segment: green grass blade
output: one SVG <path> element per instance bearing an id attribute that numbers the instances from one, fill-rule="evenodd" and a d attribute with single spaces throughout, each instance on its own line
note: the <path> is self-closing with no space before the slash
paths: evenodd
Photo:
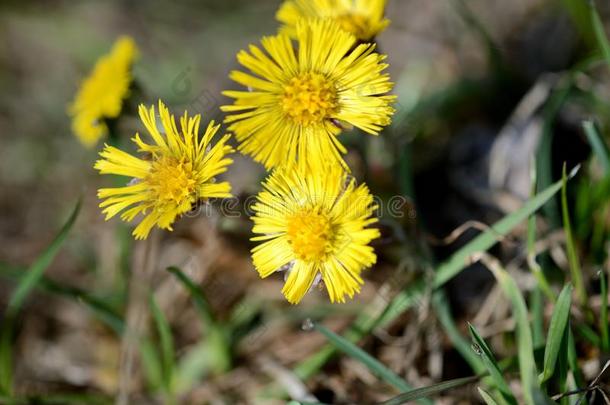
<path id="1" fill-rule="evenodd" d="M 545 382 L 553 375 L 561 345 L 568 324 L 571 302 L 572 288 L 571 284 L 566 284 L 558 298 L 554 308 L 548 332 L 544 358 L 544 368 L 540 378 L 541 383 Z"/>
<path id="2" fill-rule="evenodd" d="M 495 276 L 500 286 L 511 302 L 513 315 L 516 320 L 516 330 L 520 375 L 523 387 L 523 393 L 524 399 L 527 404 L 534 405 L 533 394 L 533 390 L 540 387 L 536 378 L 536 367 L 534 359 L 534 352 L 533 343 L 530 326 L 528 318 L 528 311 L 523 297 L 514 279 L 500 266 L 499 262 L 489 259 L 482 259 Z"/>
<path id="3" fill-rule="evenodd" d="M 575 325 L 576 330 L 579 336 L 590 343 L 592 345 L 597 347 L 601 347 L 601 338 L 597 335 L 595 330 L 588 325 L 584 323 L 580 323 Z"/>
<path id="4" fill-rule="evenodd" d="M 568 392 L 568 379 L 570 364 L 569 366 L 568 355 L 569 333 L 569 328 L 566 328 L 562 337 L 558 356 L 557 361 L 557 369 L 554 374 L 556 375 L 556 382 L 559 392 Z M 560 403 L 563 405 L 564 403 L 568 404 L 568 397 L 561 399 Z"/>
<path id="5" fill-rule="evenodd" d="M 41 289 L 67 298 L 86 305 L 99 320 L 105 324 L 119 336 L 125 331 L 125 324 L 123 318 L 106 302 L 102 298 L 95 296 L 88 292 L 79 288 L 62 286 L 48 279 L 43 277 L 40 281 L 39 285 Z"/>
<path id="6" fill-rule="evenodd" d="M 204 338 L 182 355 L 176 369 L 176 381 L 175 392 L 180 393 L 186 392 L 190 390 L 200 382 L 202 378 L 211 373 L 220 375 L 230 370 L 232 366 L 231 349 L 228 342 L 230 337 L 223 328 L 211 328 Z"/>
<path id="7" fill-rule="evenodd" d="M 154 295 L 151 294 L 150 299 L 150 304 L 152 311 L 153 318 L 155 322 L 161 346 L 162 373 L 164 386 L 167 394 L 172 393 L 172 384 L 174 365 L 174 349 L 173 340 L 169 324 L 166 318 L 156 302 Z"/>
<path id="8" fill-rule="evenodd" d="M 7 312 L 12 313 L 16 313 L 21 307 L 24 301 L 30 292 L 35 286 L 46 269 L 51 263 L 59 251 L 66 239 L 69 232 L 73 226 L 78 216 L 81 206 L 81 200 L 79 200 L 67 221 L 53 241 L 31 266 L 28 270 L 26 275 L 21 281 L 13 293 L 9 302 Z"/>
<path id="9" fill-rule="evenodd" d="M 416 280 L 393 297 L 377 320 L 374 320 L 368 325 L 371 329 L 377 325 L 382 327 L 387 325 L 390 323 L 403 312 L 412 307 L 420 304 L 423 294 L 430 289 L 423 280 Z"/>
<path id="10" fill-rule="evenodd" d="M 608 38 L 605 32 L 603 23 L 599 14 L 595 6 L 595 1 L 589 1 L 590 11 L 591 24 L 593 28 L 596 40 L 599 48 L 609 68 L 610 68 L 610 43 L 608 42 Z"/>
<path id="11" fill-rule="evenodd" d="M 55 238 L 51 243 L 32 265 L 31 265 L 11 296 L 1 327 L 0 334 L 0 392 L 10 396 L 12 392 L 12 347 L 13 333 L 17 315 L 26 298 L 39 281 L 42 276 L 57 254 L 65 241 L 78 216 L 81 206 L 81 200 L 79 200 L 68 219 Z"/>
<path id="12" fill-rule="evenodd" d="M 543 295 L 541 289 L 536 287 L 530 294 L 530 304 L 532 320 L 531 322 L 532 326 L 532 335 L 533 343 L 534 347 L 538 347 L 543 346 L 545 341 L 544 332 L 544 302 Z"/>
<path id="13" fill-rule="evenodd" d="M 581 268 L 576 248 L 574 242 L 567 200 L 567 180 L 566 167 L 564 163 L 563 169 L 561 199 L 562 211 L 564 230 L 566 237 L 566 245 L 568 258 L 572 281 L 576 290 L 577 297 L 580 305 L 585 305 L 587 301 L 587 295 L 583 281 L 582 276 Z"/>
<path id="14" fill-rule="evenodd" d="M 506 401 L 511 404 L 517 404 L 517 402 L 504 378 L 497 362 L 490 349 L 474 327 L 473 325 L 469 324 L 469 330 L 477 352 L 480 355 L 489 375 L 495 386 Z"/>
<path id="15" fill-rule="evenodd" d="M 203 379 L 210 369 L 210 357 L 215 354 L 210 350 L 210 346 L 207 341 L 201 340 L 182 355 L 176 369 L 176 392 L 181 393 L 186 392 L 191 389 L 196 384 Z"/>
<path id="16" fill-rule="evenodd" d="M 610 159 L 607 147 L 605 143 L 595 125 L 593 121 L 589 120 L 583 121 L 583 127 L 585 134 L 592 149 L 594 153 L 601 165 L 603 169 L 606 176 L 610 174 Z"/>
<path id="17" fill-rule="evenodd" d="M 589 46 L 593 46 L 595 43 L 595 35 L 591 26 L 588 7 L 585 0 L 562 0 L 561 3 L 568 12 L 580 34 Z"/>
<path id="18" fill-rule="evenodd" d="M 407 393 L 399 395 L 387 401 L 381 403 L 380 405 L 400 405 L 420 399 L 433 396 L 442 392 L 449 390 L 468 384 L 478 381 L 482 377 L 476 376 L 472 376 L 470 377 L 458 378 L 442 382 L 425 387 L 415 389 Z"/>
<path id="19" fill-rule="evenodd" d="M 201 289 L 182 271 L 176 267 L 171 267 L 166 269 L 175 276 L 189 292 L 193 301 L 202 323 L 202 328 L 206 333 L 206 340 L 200 344 L 200 347 L 196 348 L 194 353 L 206 353 L 205 359 L 189 358 L 184 358 L 178 366 L 177 376 L 185 376 L 184 381 L 179 381 L 180 389 L 185 389 L 189 382 L 195 382 L 193 377 L 202 376 L 208 371 L 216 373 L 221 373 L 230 369 L 232 362 L 232 349 L 231 334 L 224 326 L 217 323 L 215 317 L 211 308 Z"/>
<path id="20" fill-rule="evenodd" d="M 585 381 L 582 372 L 578 363 L 578 357 L 574 337 L 570 326 L 568 326 L 568 363 L 571 370 L 574 376 L 575 383 L 579 387 L 585 387 Z"/>
<path id="21" fill-rule="evenodd" d="M 413 388 L 408 384 L 399 376 L 385 366 L 376 359 L 357 346 L 331 331 L 323 325 L 318 324 L 314 324 L 314 329 L 326 337 L 333 345 L 346 354 L 362 363 L 376 375 L 389 384 L 393 386 L 401 392 L 411 391 Z M 421 403 L 430 404 L 431 402 L 427 400 L 420 400 Z"/>
<path id="22" fill-rule="evenodd" d="M 158 352 L 156 348 L 149 339 L 143 339 L 143 341 L 138 345 L 143 372 L 145 377 L 148 389 L 152 391 L 162 390 L 165 389 L 163 371 L 163 365 Z"/>
<path id="23" fill-rule="evenodd" d="M 506 235 L 552 198 L 562 188 L 562 182 L 558 181 L 531 199 L 522 207 L 517 211 L 505 217 L 492 226 L 490 229 L 480 234 L 458 251 L 452 255 L 449 259 L 438 267 L 436 273 L 434 280 L 434 285 L 436 288 L 440 287 L 466 267 L 470 256 L 475 253 L 486 251 L 496 244 L 499 238 Z"/>
<path id="24" fill-rule="evenodd" d="M 486 391 L 479 387 L 477 387 L 477 389 L 483 400 L 487 405 L 498 405 L 497 401 L 488 393 Z"/>
<path id="25" fill-rule="evenodd" d="M 600 272 L 601 299 L 600 318 L 599 322 L 601 341 L 601 347 L 602 351 L 606 353 L 610 350 L 609 333 L 608 304 L 608 283 L 607 276 L 602 269 Z"/>
<path id="26" fill-rule="evenodd" d="M 440 290 L 434 293 L 432 300 L 438 320 L 440 322 L 454 347 L 469 365 L 476 374 L 481 374 L 486 370 L 485 366 L 481 360 L 481 358 L 474 353 L 469 343 L 461 334 L 454 322 L 446 296 L 442 290 Z"/>
<path id="27" fill-rule="evenodd" d="M 488 60 L 495 69 L 500 70 L 504 69 L 503 58 L 500 51 L 501 47 L 496 44 L 484 25 L 470 9 L 464 0 L 451 1 L 449 4 L 453 5 L 458 14 L 459 14 L 464 22 L 480 39 L 485 44 Z"/>
<path id="28" fill-rule="evenodd" d="M 102 300 L 87 293 L 78 294 L 75 298 L 86 305 L 100 321 L 104 323 L 115 332 L 118 336 L 122 335 L 125 329 L 125 323 L 122 317 L 111 308 Z"/>
<path id="29" fill-rule="evenodd" d="M 540 389 L 536 388 L 535 390 L 534 388 L 533 395 L 534 401 L 536 405 L 556 405 L 557 403 L 550 398 L 549 398 L 547 394 Z"/>
<path id="30" fill-rule="evenodd" d="M 555 295 L 550 286 L 543 270 L 536 260 L 536 252 L 535 248 L 536 236 L 536 217 L 534 213 L 528 217 L 527 228 L 527 245 L 528 263 L 530 270 L 536 278 L 539 288 L 551 302 L 555 302 Z M 535 195 L 537 184 L 537 180 L 536 163 L 533 158 L 530 164 L 531 168 L 531 195 Z"/>
<path id="31" fill-rule="evenodd" d="M 562 86 L 553 92 L 546 104 L 543 111 L 543 117 L 544 121 L 541 138 L 536 155 L 535 163 L 536 163 L 537 190 L 545 189 L 551 185 L 553 181 L 552 158 L 552 148 L 554 133 L 554 125 L 562 107 L 568 98 L 572 89 L 573 84 L 572 80 L 566 80 L 566 84 Z M 560 227 L 561 223 L 560 219 L 559 208 L 556 199 L 551 199 L 545 206 L 543 210 L 550 225 L 554 229 Z"/>
<path id="32" fill-rule="evenodd" d="M 189 292 L 193 300 L 198 313 L 204 325 L 204 328 L 210 327 L 215 321 L 213 312 L 207 300 L 204 296 L 202 290 L 180 269 L 176 267 L 170 267 L 166 270 L 168 271 L 177 277 L 177 278 Z"/>
<path id="33" fill-rule="evenodd" d="M 54 294 L 63 297 L 80 304 L 83 303 L 104 323 L 119 335 L 123 334 L 124 328 L 124 322 L 121 316 L 103 299 L 77 287 L 65 286 L 59 284 L 43 275 L 40 279 L 35 288 L 47 293 Z M 25 269 L 11 268 L 0 263 L 0 276 L 19 282 L 27 274 Z"/>

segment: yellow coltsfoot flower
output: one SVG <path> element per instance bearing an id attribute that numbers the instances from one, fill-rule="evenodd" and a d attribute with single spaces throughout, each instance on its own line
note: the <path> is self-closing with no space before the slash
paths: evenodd
<path id="1" fill-rule="evenodd" d="M 239 149 L 265 165 L 268 169 L 285 164 L 290 165 L 297 162 L 313 167 L 323 161 L 341 164 L 348 169 L 340 154 L 347 152 L 337 138 L 343 126 L 354 126 L 375 135 L 389 123 L 394 110 L 392 106 L 395 96 L 386 95 L 393 87 L 387 74 L 381 73 L 386 69 L 385 56 L 374 52 L 375 44 L 362 44 L 356 46 L 357 40 L 353 35 L 342 30 L 339 25 L 329 20 L 301 21 L 297 26 L 297 50 L 288 36 L 283 34 L 262 38 L 263 51 L 252 44 L 249 48 L 250 52 L 242 51 L 237 55 L 238 61 L 254 74 L 234 70 L 230 76 L 236 82 L 247 87 L 249 91 L 224 91 L 224 95 L 235 99 L 234 104 L 221 107 L 223 111 L 231 113 L 226 119 L 240 143 Z"/>
<path id="2" fill-rule="evenodd" d="M 288 272 L 282 292 L 290 303 L 297 304 L 318 280 L 324 281 L 331 302 L 344 302 L 347 295 L 351 298 L 358 293 L 363 282 L 361 275 L 362 270 L 371 266 L 376 262 L 376 256 L 370 242 L 380 236 L 379 229 L 367 227 L 378 220 L 372 216 L 376 207 L 366 185 L 356 186 L 354 179 L 348 176 L 342 168 L 336 165 L 317 172 L 302 169 L 294 170 L 278 169 L 273 172 L 263 185 L 264 190 L 259 193 L 253 211 L 254 233 L 258 235 L 251 240 L 262 242 L 252 250 L 253 263 L 260 276 L 265 278 L 277 271 L 284 270 Z"/>
<path id="3" fill-rule="evenodd" d="M 312 18 L 331 19 L 340 24 L 341 28 L 353 34 L 361 41 L 369 41 L 384 30 L 391 23 L 384 16 L 386 0 L 286 0 L 276 14 L 276 18 L 283 23 L 282 32 L 292 36 L 296 36 L 296 27 L 299 20 L 303 18 Z"/>
<path id="4" fill-rule="evenodd" d="M 107 220 L 122 212 L 121 219 L 131 221 L 140 214 L 144 217 L 133 233 L 136 239 L 145 239 L 153 226 L 170 230 L 177 217 L 191 210 L 194 204 L 203 199 L 231 197 L 229 182 L 215 182 L 215 176 L 222 174 L 233 161 L 225 155 L 233 152 L 233 148 L 227 144 L 230 135 L 225 135 L 212 147 L 211 142 L 220 126 L 210 122 L 203 136 L 199 138 L 200 114 L 189 118 L 186 112 L 180 119 L 180 131 L 174 117 L 160 100 L 158 117 L 153 106 L 148 109 L 141 105 L 139 109 L 139 114 L 152 139 L 152 144 L 145 143 L 137 133 L 132 140 L 142 152 L 148 154 L 150 159 L 144 160 L 111 146 L 106 145 L 94 167 L 102 174 L 111 174 L 132 177 L 132 181 L 124 187 L 106 188 L 98 190 L 98 197 L 104 200 L 100 205 Z M 161 131 L 156 125 L 159 118 L 162 125 Z"/>
<path id="5" fill-rule="evenodd" d="M 69 112 L 73 119 L 72 126 L 73 131 L 83 145 L 90 147 L 94 146 L 100 138 L 109 132 L 104 120 L 118 117 L 122 108 L 123 100 L 128 97 L 132 79 L 132 65 L 137 55 L 137 49 L 132 37 L 121 37 L 115 43 L 110 53 L 100 58 L 89 76 L 83 81 L 78 92 L 69 108 Z"/>

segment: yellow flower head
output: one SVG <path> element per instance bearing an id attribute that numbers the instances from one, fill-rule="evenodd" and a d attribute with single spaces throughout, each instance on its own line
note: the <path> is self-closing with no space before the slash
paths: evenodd
<path id="1" fill-rule="evenodd" d="M 252 250 L 253 263 L 260 276 L 264 278 L 279 270 L 289 271 L 282 292 L 290 303 L 297 304 L 314 284 L 322 279 L 327 289 L 331 302 L 344 302 L 347 295 L 351 298 L 359 291 L 363 281 L 360 275 L 362 270 L 376 263 L 376 255 L 369 243 L 380 236 L 379 230 L 367 227 L 378 220 L 372 216 L 374 208 L 373 198 L 365 184 L 357 187 L 353 178 L 349 178 L 342 168 L 335 165 L 322 171 L 290 170 L 283 168 L 275 170 L 265 182 L 253 208 L 254 233 L 258 235 L 251 240 L 263 242 Z"/>
<path id="2" fill-rule="evenodd" d="M 140 118 L 150 134 L 152 144 L 145 143 L 137 133 L 132 140 L 142 152 L 148 154 L 150 160 L 143 160 L 114 147 L 106 145 L 95 165 L 101 174 L 112 174 L 133 177 L 132 181 L 124 187 L 99 189 L 98 194 L 99 199 L 105 199 L 100 205 L 107 220 L 122 212 L 121 219 L 131 221 L 140 213 L 144 217 L 133 233 L 136 239 L 145 239 L 154 225 L 164 229 L 172 230 L 171 226 L 177 217 L 189 211 L 199 199 L 230 197 L 230 184 L 226 182 L 215 183 L 215 176 L 226 171 L 228 165 L 233 161 L 225 155 L 234 151 L 227 143 L 229 135 L 225 136 L 213 146 L 209 146 L 220 125 L 210 122 L 202 138 L 198 134 L 201 116 L 197 115 L 189 118 L 186 112 L 180 119 L 180 131 L 174 117 L 163 103 L 159 100 L 159 117 L 156 115 L 154 106 L 148 109 L 141 105 L 139 109 Z M 161 132 L 157 125 L 158 117 L 162 125 Z"/>
<path id="3" fill-rule="evenodd" d="M 378 134 L 382 127 L 389 124 L 394 110 L 391 105 L 396 97 L 385 94 L 393 88 L 387 74 L 381 73 L 387 66 L 384 62 L 385 56 L 374 53 L 375 45 L 367 44 L 356 45 L 356 38 L 343 30 L 331 20 L 303 20 L 297 26 L 297 51 L 288 35 L 283 34 L 263 38 L 262 43 L 265 52 L 252 44 L 249 52 L 243 51 L 237 54 L 238 61 L 254 74 L 233 71 L 230 77 L 239 84 L 248 87 L 248 91 L 226 91 L 222 94 L 235 99 L 234 104 L 222 107 L 223 111 L 232 112 L 226 119 L 241 144 L 238 148 L 269 168 L 296 162 L 314 164 L 321 161 L 339 162 L 347 169 L 340 153 L 347 152 L 337 138 L 342 124 L 357 127 L 371 134 Z"/>
<path id="4" fill-rule="evenodd" d="M 340 24 L 341 28 L 353 34 L 361 41 L 370 41 L 387 27 L 390 22 L 384 15 L 386 0 L 286 0 L 276 14 L 276 18 L 283 23 L 282 32 L 292 36 L 296 36 L 296 27 L 299 20 L 303 18 L 314 18 L 331 19 Z"/>
<path id="5" fill-rule="evenodd" d="M 131 68 L 137 53 L 137 49 L 133 40 L 129 37 L 121 37 L 115 43 L 110 53 L 100 58 L 89 76 L 84 80 L 69 109 L 69 113 L 73 118 L 72 128 L 77 137 L 86 147 L 93 147 L 101 137 L 107 134 L 108 129 L 103 120 L 107 118 L 117 118 L 121 111 L 123 101 L 129 94 L 129 90 L 132 80 Z"/>

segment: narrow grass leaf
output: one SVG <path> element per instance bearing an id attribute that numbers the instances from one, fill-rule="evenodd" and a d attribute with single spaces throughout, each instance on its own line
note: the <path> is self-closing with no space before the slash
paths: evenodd
<path id="1" fill-rule="evenodd" d="M 600 135 L 593 121 L 589 120 L 583 121 L 583 127 L 585 134 L 594 153 L 602 167 L 606 176 L 610 175 L 610 158 L 607 147 L 604 141 Z"/>
<path id="2" fill-rule="evenodd" d="M 204 328 L 209 327 L 215 321 L 213 312 L 207 300 L 204 296 L 202 290 L 180 269 L 176 267 L 169 267 L 167 270 L 176 276 L 177 278 L 189 292 L 194 302 L 195 306 L 202 320 Z"/>
<path id="3" fill-rule="evenodd" d="M 533 212 L 528 218 L 527 227 L 527 260 L 530 270 L 536 279 L 539 288 L 551 302 L 555 302 L 555 295 L 550 286 L 542 268 L 537 261 L 535 245 L 536 241 L 536 217 Z M 537 184 L 537 180 L 536 163 L 533 157 L 530 165 L 531 169 L 530 178 L 531 185 L 530 186 L 531 195 L 535 195 Z"/>
<path id="4" fill-rule="evenodd" d="M 544 302 L 543 295 L 540 288 L 536 287 L 530 294 L 530 298 L 529 303 L 531 309 L 532 319 L 531 323 L 532 325 L 532 335 L 533 343 L 534 347 L 538 347 L 543 346 L 545 342 L 544 331 Z"/>
<path id="5" fill-rule="evenodd" d="M 500 52 L 501 47 L 496 44 L 489 32 L 481 21 L 470 9 L 464 0 L 459 0 L 454 2 L 450 2 L 454 7 L 465 23 L 474 33 L 478 35 L 480 39 L 486 46 L 488 60 L 495 69 L 500 71 L 504 69 L 502 54 Z"/>
<path id="6" fill-rule="evenodd" d="M 26 298 L 39 281 L 42 276 L 57 254 L 65 241 L 78 216 L 81 206 L 81 200 L 79 200 L 68 219 L 52 242 L 29 268 L 17 286 L 10 299 L 1 325 L 0 336 L 0 392 L 10 396 L 12 392 L 12 347 L 13 333 L 17 315 Z"/>
<path id="7" fill-rule="evenodd" d="M 151 391 L 155 391 L 164 389 L 163 365 L 158 352 L 155 347 L 149 339 L 143 339 L 145 340 L 138 345 L 142 367 L 148 387 Z"/>
<path id="8" fill-rule="evenodd" d="M 554 125 L 562 108 L 569 96 L 573 86 L 573 80 L 569 76 L 564 80 L 565 84 L 560 86 L 552 93 L 543 110 L 543 124 L 542 133 L 538 148 L 536 152 L 536 158 L 537 190 L 545 189 L 551 185 L 553 181 L 553 161 L 552 154 L 553 138 L 555 134 Z M 561 220 L 560 211 L 556 199 L 550 199 L 543 209 L 546 218 L 552 229 L 557 228 L 561 226 Z"/>
<path id="9" fill-rule="evenodd" d="M 537 388 L 533 390 L 533 397 L 536 405 L 556 405 L 556 401 L 555 403 L 545 392 L 538 388 Z"/>
<path id="10" fill-rule="evenodd" d="M 448 301 L 445 294 L 442 290 L 439 290 L 434 293 L 432 300 L 438 320 L 440 322 L 452 343 L 454 348 L 456 349 L 476 374 L 481 374 L 487 369 L 481 360 L 481 358 L 474 353 L 469 342 L 464 338 L 456 326 L 452 316 Z"/>
<path id="11" fill-rule="evenodd" d="M 174 349 L 173 340 L 170 327 L 168 321 L 156 302 L 154 295 L 151 294 L 150 299 L 150 305 L 152 310 L 152 314 L 155 322 L 160 341 L 161 347 L 162 373 L 164 385 L 167 393 L 172 393 L 172 383 L 174 364 Z"/>
<path id="12" fill-rule="evenodd" d="M 402 394 L 380 404 L 381 405 L 400 405 L 420 399 L 434 396 L 442 392 L 450 390 L 468 384 L 478 381 L 482 377 L 476 376 L 469 377 L 459 378 L 441 382 L 425 387 L 415 389 L 407 393 Z"/>
<path id="13" fill-rule="evenodd" d="M 554 308 L 547 336 L 544 359 L 544 368 L 539 378 L 541 383 L 545 382 L 553 375 L 563 338 L 565 334 L 568 323 L 571 303 L 572 288 L 571 284 L 566 284 L 560 294 Z"/>
<path id="14" fill-rule="evenodd" d="M 382 327 L 388 325 L 402 313 L 408 309 L 420 305 L 422 300 L 423 295 L 427 292 L 431 292 L 431 288 L 422 280 L 415 280 L 393 297 L 384 310 L 377 319 L 373 319 L 367 324 L 368 328 L 365 330 L 370 330 L 375 327 L 378 326 Z M 357 319 L 355 323 L 359 323 L 362 319 Z"/>
<path id="15" fill-rule="evenodd" d="M 598 46 L 609 68 L 610 68 L 610 44 L 606 35 L 603 22 L 596 8 L 594 1 L 589 1 L 590 12 L 591 24 L 593 28 Z"/>
<path id="16" fill-rule="evenodd" d="M 528 316 L 528 310 L 521 292 L 514 279 L 503 269 L 498 261 L 494 259 L 482 257 L 481 259 L 495 276 L 498 283 L 511 302 L 513 315 L 516 320 L 516 330 L 520 375 L 523 387 L 523 395 L 524 399 L 527 404 L 534 405 L 533 394 L 533 390 L 539 387 L 538 381 L 536 377 L 536 369 L 532 336 Z"/>
<path id="17" fill-rule="evenodd" d="M 582 278 L 581 268 L 578 256 L 573 237 L 568 205 L 567 198 L 567 183 L 568 177 L 566 173 L 565 163 L 563 169 L 561 198 L 562 212 L 564 230 L 566 237 L 566 245 L 568 258 L 572 281 L 576 290 L 577 297 L 580 304 L 584 306 L 587 301 L 587 295 Z"/>
<path id="18" fill-rule="evenodd" d="M 117 313 L 106 301 L 86 291 L 79 288 L 62 286 L 44 277 L 39 281 L 39 286 L 43 291 L 47 291 L 86 305 L 99 320 L 105 324 L 118 335 L 121 336 L 125 329 L 125 325 L 122 316 Z"/>
<path id="19" fill-rule="evenodd" d="M 331 331 L 323 325 L 314 324 L 314 329 L 326 337 L 330 343 L 346 354 L 364 364 L 376 375 L 380 377 L 386 382 L 393 386 L 402 392 L 412 390 L 411 386 L 407 384 L 404 380 L 377 360 L 363 350 L 347 340 Z"/>
<path id="20" fill-rule="evenodd" d="M 84 303 L 97 317 L 100 321 L 104 323 L 119 335 L 123 334 L 124 328 L 124 322 L 122 317 L 103 299 L 88 292 L 80 288 L 69 286 L 64 286 L 59 284 L 43 275 L 40 279 L 35 288 L 47 293 L 54 294 L 75 302 L 79 304 Z M 25 269 L 11 268 L 7 266 L 0 265 L 0 276 L 19 282 L 27 274 Z"/>
<path id="21" fill-rule="evenodd" d="M 607 276 L 602 269 L 599 274 L 600 278 L 601 302 L 599 326 L 600 327 L 601 343 L 601 347 L 602 351 L 607 353 L 610 349 L 609 329 L 608 308 L 608 281 Z"/>
<path id="22" fill-rule="evenodd" d="M 122 317 L 111 308 L 102 300 L 89 294 L 85 293 L 76 297 L 78 300 L 86 305 L 100 321 L 104 323 L 119 336 L 121 336 L 125 329 L 125 323 Z"/>
<path id="23" fill-rule="evenodd" d="M 51 263 L 59 251 L 66 239 L 69 232 L 73 226 L 78 216 L 81 206 L 81 200 L 79 200 L 76 205 L 67 221 L 58 234 L 52 242 L 31 266 L 28 270 L 26 275 L 21 281 L 12 295 L 8 305 L 7 313 L 15 313 L 19 310 L 27 296 L 37 283 L 44 272 Z"/>
<path id="24" fill-rule="evenodd" d="M 212 328 L 206 336 L 184 353 L 176 367 L 175 376 L 175 393 L 183 393 L 193 388 L 197 384 L 208 374 L 223 374 L 232 368 L 232 359 L 227 334 L 220 328 Z"/>
<path id="25" fill-rule="evenodd" d="M 595 35 L 591 26 L 588 7 L 585 0 L 562 0 L 561 2 L 573 21 L 575 26 L 588 45 L 593 46 L 596 44 Z"/>
<path id="26" fill-rule="evenodd" d="M 567 326 L 561 339 L 560 349 L 557 360 L 557 371 L 555 372 L 556 378 L 554 383 L 556 384 L 560 392 L 568 392 L 568 378 L 570 365 L 569 364 L 568 355 L 569 333 L 569 328 Z M 569 403 L 567 396 L 560 401 L 561 405 Z"/>
<path id="27" fill-rule="evenodd" d="M 336 347 L 341 351 L 363 364 L 368 368 L 376 375 L 389 384 L 393 386 L 401 392 L 411 391 L 413 388 L 408 384 L 399 376 L 385 366 L 376 359 L 357 346 L 331 331 L 323 325 L 314 324 L 314 329 L 323 335 Z M 426 404 L 431 404 L 429 400 L 420 399 L 418 402 Z"/>
<path id="28" fill-rule="evenodd" d="M 206 352 L 205 358 L 190 358 L 186 357 L 178 366 L 177 375 L 186 377 L 183 385 L 181 381 L 177 382 L 183 390 L 189 381 L 194 382 L 193 377 L 199 377 L 203 375 L 208 371 L 219 373 L 226 371 L 231 367 L 232 360 L 231 353 L 231 333 L 227 332 L 223 326 L 217 323 L 211 308 L 201 289 L 193 282 L 191 278 L 180 269 L 176 267 L 169 267 L 167 270 L 176 276 L 181 283 L 189 292 L 193 301 L 202 323 L 202 328 L 206 333 L 206 339 L 195 349 L 194 353 Z"/>
<path id="29" fill-rule="evenodd" d="M 601 347 L 601 338 L 597 334 L 595 330 L 588 325 L 584 323 L 580 323 L 575 325 L 574 324 L 577 334 L 592 345 L 597 347 Z"/>
<path id="30" fill-rule="evenodd" d="M 181 357 L 176 369 L 176 393 L 182 393 L 188 391 L 209 372 L 209 359 L 210 351 L 209 346 L 205 340 L 201 340 L 196 344 L 188 349 Z"/>
<path id="31" fill-rule="evenodd" d="M 446 261 L 437 268 L 434 280 L 434 286 L 438 288 L 443 285 L 462 270 L 468 265 L 468 260 L 474 253 L 486 251 L 496 244 L 498 240 L 506 235 L 552 198 L 562 188 L 562 182 L 558 181 L 531 199 L 518 210 L 494 224 L 490 229 L 480 234 L 455 253 Z"/>
<path id="32" fill-rule="evenodd" d="M 497 401 L 488 393 L 486 391 L 479 387 L 477 387 L 477 389 L 484 402 L 488 405 L 498 405 Z"/>
<path id="33" fill-rule="evenodd" d="M 489 347 L 473 325 L 469 324 L 469 330 L 474 344 L 475 350 L 481 357 L 489 375 L 495 386 L 506 401 L 511 404 L 518 404 L 503 376 L 499 366 Z"/>

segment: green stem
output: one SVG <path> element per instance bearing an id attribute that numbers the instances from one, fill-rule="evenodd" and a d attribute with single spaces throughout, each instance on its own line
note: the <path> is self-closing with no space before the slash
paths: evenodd
<path id="1" fill-rule="evenodd" d="M 607 276 L 604 271 L 600 271 L 601 297 L 600 322 L 601 345 L 602 351 L 607 353 L 610 349 L 609 333 L 608 306 L 608 285 Z"/>
<path id="2" fill-rule="evenodd" d="M 574 285 L 579 303 L 582 306 L 586 305 L 588 299 L 582 276 L 582 272 L 574 241 L 569 214 L 567 198 L 567 176 L 566 167 L 564 163 L 563 172 L 562 187 L 561 192 L 562 212 L 564 229 L 566 237 L 566 245 L 568 258 L 572 281 Z"/>

